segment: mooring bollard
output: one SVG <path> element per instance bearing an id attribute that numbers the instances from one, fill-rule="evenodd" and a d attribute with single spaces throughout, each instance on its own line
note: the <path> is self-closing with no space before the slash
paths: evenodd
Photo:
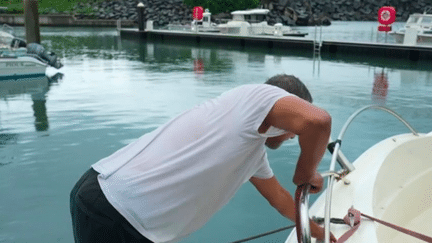
<path id="1" fill-rule="evenodd" d="M 138 3 L 137 7 L 138 15 L 138 19 L 139 31 L 144 31 L 144 20 L 145 22 L 144 15 L 144 11 L 145 5 L 141 2 L 139 3 Z"/>
<path id="2" fill-rule="evenodd" d="M 117 31 L 120 31 L 121 29 L 121 19 L 118 19 L 116 23 L 117 27 Z"/>
<path id="3" fill-rule="evenodd" d="M 39 18 L 38 9 L 38 1 L 36 0 L 24 0 L 25 29 L 26 33 L 26 41 L 28 44 L 32 43 L 36 43 L 40 44 L 41 40 L 40 39 Z"/>
<path id="4" fill-rule="evenodd" d="M 274 31 L 274 36 L 283 36 L 282 26 L 284 26 L 280 23 L 276 23 L 274 26 L 275 30 Z"/>
<path id="5" fill-rule="evenodd" d="M 146 30 L 153 30 L 153 20 L 147 20 L 146 25 Z"/>

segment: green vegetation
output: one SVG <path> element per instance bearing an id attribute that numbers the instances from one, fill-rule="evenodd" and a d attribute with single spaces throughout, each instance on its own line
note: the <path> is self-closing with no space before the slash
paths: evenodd
<path id="1" fill-rule="evenodd" d="M 259 6 L 261 2 L 260 0 L 184 0 L 184 4 L 191 7 L 197 6 L 201 6 L 206 9 L 207 7 L 212 14 L 216 14 L 224 12 L 231 12 L 237 10 L 241 10 L 255 8 Z M 89 3 L 102 2 L 106 0 L 38 0 L 38 6 L 39 14 L 60 13 L 68 13 L 89 14 L 93 12 L 93 9 L 89 5 L 83 8 L 74 8 L 80 3 Z M 7 7 L 6 13 L 15 14 L 22 14 L 24 11 L 23 4 L 24 0 L 0 0 L 0 7 Z"/>
<path id="2" fill-rule="evenodd" d="M 58 13 L 71 13 L 75 11 L 77 13 L 82 13 L 86 14 L 94 11 L 90 7 L 82 9 L 75 10 L 74 7 L 79 3 L 87 3 L 102 2 L 105 0 L 38 0 L 38 6 L 39 14 Z M 7 7 L 6 13 L 15 14 L 22 14 L 24 11 L 24 6 L 23 4 L 24 0 L 0 0 L 0 6 Z"/>
<path id="3" fill-rule="evenodd" d="M 237 10 L 242 10 L 255 8 L 259 6 L 261 2 L 260 0 L 184 0 L 184 4 L 189 6 L 192 7 L 197 6 L 201 6 L 205 9 L 208 8 L 212 14 L 216 14 L 226 12 L 231 12 Z"/>

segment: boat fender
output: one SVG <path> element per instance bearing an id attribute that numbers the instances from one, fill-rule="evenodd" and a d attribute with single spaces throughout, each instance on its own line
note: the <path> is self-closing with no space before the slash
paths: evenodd
<path id="1" fill-rule="evenodd" d="M 13 48 L 17 48 L 26 47 L 27 45 L 25 40 L 18 38 L 14 37 L 12 41 L 11 42 L 11 47 Z"/>
<path id="2" fill-rule="evenodd" d="M 31 43 L 27 45 L 27 54 L 34 54 L 36 55 L 45 61 L 51 66 L 56 67 L 54 68 L 58 69 L 64 66 L 63 65 L 60 61 L 60 60 L 55 54 L 55 53 L 47 51 L 45 49 L 43 46 L 37 43 Z"/>

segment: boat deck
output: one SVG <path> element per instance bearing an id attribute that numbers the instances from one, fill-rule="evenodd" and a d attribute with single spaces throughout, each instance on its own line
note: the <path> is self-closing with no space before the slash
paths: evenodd
<path id="1" fill-rule="evenodd" d="M 188 39 L 197 43 L 204 42 L 221 42 L 244 46 L 253 45 L 265 45 L 270 48 L 299 49 L 309 49 L 313 53 L 315 44 L 314 40 L 301 37 L 294 37 L 282 36 L 282 37 L 267 35 L 253 35 L 245 36 L 217 33 L 195 32 L 168 30 L 147 30 L 141 31 L 136 28 L 118 28 L 121 37 L 128 37 L 140 39 L 147 38 L 174 39 Z M 321 53 L 327 52 L 330 53 L 359 53 L 385 57 L 407 58 L 413 61 L 432 59 L 432 46 L 411 46 L 399 44 L 387 43 L 358 42 L 326 40 L 323 40 L 321 44 Z"/>

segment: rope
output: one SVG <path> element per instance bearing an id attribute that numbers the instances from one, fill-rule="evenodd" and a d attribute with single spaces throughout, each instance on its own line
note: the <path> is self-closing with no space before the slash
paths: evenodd
<path id="1" fill-rule="evenodd" d="M 432 243 L 432 237 L 416 232 L 407 229 L 381 220 L 364 214 L 357 210 L 352 207 L 348 210 L 348 213 L 344 218 L 345 223 L 350 226 L 351 226 L 351 229 L 349 230 L 343 235 L 338 239 L 337 243 L 342 243 L 346 241 L 351 236 L 352 236 L 359 227 L 361 223 L 361 216 L 365 217 L 371 220 L 379 223 L 396 230 L 403 233 L 410 235 L 416 238 L 429 243 Z"/>
<path id="2" fill-rule="evenodd" d="M 255 239 L 259 238 L 272 234 L 289 229 L 291 229 L 295 227 L 295 225 L 291 225 L 286 227 L 281 228 L 271 231 L 254 236 L 246 238 L 232 242 L 230 243 L 240 243 L 249 241 Z"/>

